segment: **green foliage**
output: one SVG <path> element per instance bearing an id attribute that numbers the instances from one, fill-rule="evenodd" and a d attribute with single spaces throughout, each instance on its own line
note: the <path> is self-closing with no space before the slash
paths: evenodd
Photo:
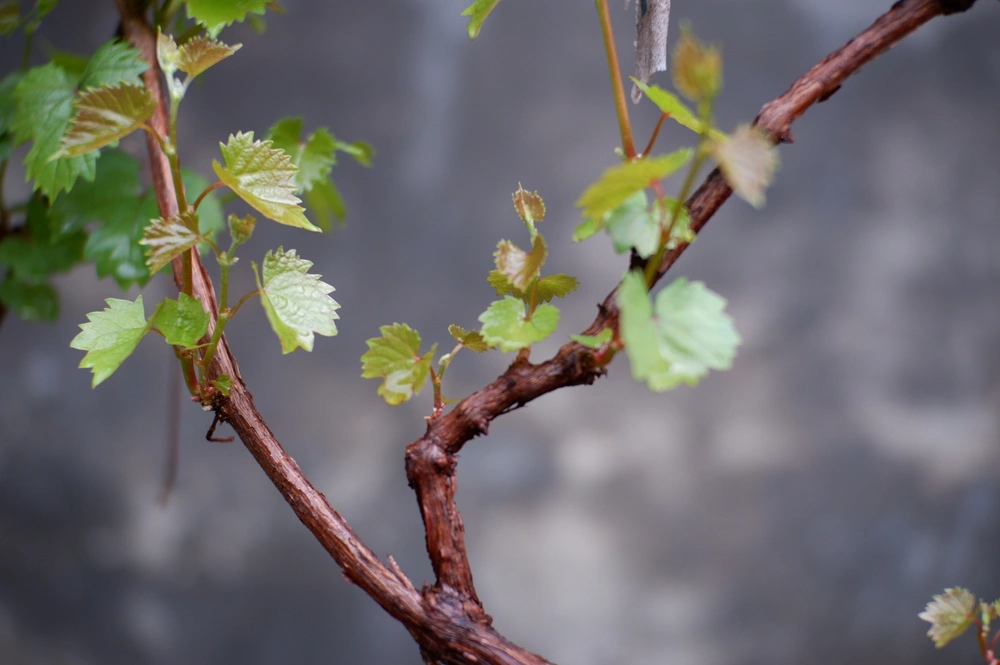
<path id="1" fill-rule="evenodd" d="M 152 322 L 146 322 L 141 294 L 134 302 L 112 298 L 106 300 L 108 307 L 100 312 L 93 312 L 87 315 L 89 322 L 80 325 L 81 331 L 70 343 L 71 348 L 88 351 L 78 367 L 82 368 L 91 368 L 93 373 L 92 387 L 95 387 L 113 374 L 129 355 L 133 352 L 144 335 L 150 330 Z"/>
<path id="2" fill-rule="evenodd" d="M 66 272 L 82 259 L 86 235 L 80 232 L 75 232 L 57 235 L 53 233 L 52 220 L 40 196 L 36 194 L 28 201 L 25 224 L 19 233 L 9 234 L 0 241 L 0 265 L 9 269 L 11 277 L 21 284 L 39 286 L 45 284 L 53 273 Z M 21 295 L 26 296 L 28 292 L 21 288 Z M 39 296 L 46 297 L 43 292 L 38 291 Z M 16 288 L 11 284 L 10 289 Z"/>
<path id="3" fill-rule="evenodd" d="M 548 337 L 558 326 L 560 315 L 558 308 L 548 304 L 539 305 L 532 314 L 527 315 L 525 303 L 520 299 L 507 295 L 503 300 L 495 301 L 478 319 L 482 324 L 481 333 L 486 342 L 491 346 L 497 346 L 505 352 L 523 349 Z"/>
<path id="4" fill-rule="evenodd" d="M 505 277 L 514 290 L 524 293 L 528 288 L 539 276 L 541 267 L 547 256 L 547 249 L 542 235 L 536 235 L 530 252 L 526 252 L 510 241 L 501 239 L 494 254 L 496 269 Z"/>
<path id="5" fill-rule="evenodd" d="M 98 155 L 94 154 L 51 160 L 52 155 L 56 152 L 69 123 L 74 95 L 73 83 L 64 70 L 51 63 L 44 66 L 31 69 L 19 81 L 15 90 L 15 96 L 17 108 L 13 126 L 18 144 L 31 140 L 32 146 L 24 160 L 27 178 L 33 181 L 33 187 L 53 200 L 61 191 L 70 191 L 79 177 L 93 181 Z"/>
<path id="6" fill-rule="evenodd" d="M 185 0 L 188 17 L 194 19 L 205 26 L 206 30 L 211 37 L 216 37 L 223 28 L 235 22 L 243 22 L 250 13 L 263 15 L 269 0 Z"/>
<path id="7" fill-rule="evenodd" d="M 519 182 L 518 190 L 512 194 L 513 201 L 516 212 L 523 222 L 527 225 L 533 237 L 535 233 L 535 224 L 544 220 L 546 209 L 544 201 L 537 191 L 533 192 L 525 191 Z"/>
<path id="8" fill-rule="evenodd" d="M 570 336 L 572 340 L 577 342 L 589 348 L 595 349 L 599 349 L 604 345 L 610 342 L 613 338 L 613 330 L 606 328 L 597 335 L 584 335 L 574 334 Z"/>
<path id="9" fill-rule="evenodd" d="M 685 165 L 691 159 L 693 151 L 689 149 L 680 149 L 670 154 L 659 157 L 649 157 L 621 164 L 607 169 L 597 181 L 588 187 L 575 204 L 582 209 L 585 218 L 601 219 L 605 214 L 621 205 L 633 195 L 649 186 L 654 181 L 659 180 L 673 173 Z"/>
<path id="10" fill-rule="evenodd" d="M 293 180 L 297 170 L 285 151 L 273 148 L 270 141 L 253 141 L 253 132 L 239 133 L 230 136 L 228 144 L 220 144 L 225 166 L 213 160 L 213 168 L 219 179 L 248 204 L 266 217 L 280 223 L 313 231 L 321 231 L 307 220 L 298 198 L 294 195 L 295 187 Z"/>
<path id="11" fill-rule="evenodd" d="M 706 123 L 701 119 L 682 101 L 675 95 L 653 84 L 646 84 L 633 77 L 631 79 L 636 86 L 664 113 L 679 124 L 699 134 L 706 132 Z M 723 140 L 726 135 L 713 127 L 707 126 L 707 132 L 709 137 L 716 141 Z"/>
<path id="12" fill-rule="evenodd" d="M 16 314 L 21 319 L 27 321 L 53 321 L 58 317 L 59 309 L 59 303 L 58 296 L 54 288 L 49 284 L 29 284 L 17 279 L 14 274 L 9 272 L 0 285 L 0 302 Z"/>
<path id="13" fill-rule="evenodd" d="M 84 249 L 85 258 L 95 261 L 98 277 L 112 276 L 123 289 L 135 283 L 142 285 L 148 281 L 149 275 L 143 248 L 139 243 L 150 220 L 159 215 L 152 193 L 144 193 L 140 181 L 138 161 L 121 151 L 111 150 L 103 154 L 93 182 L 80 181 L 73 191 L 61 197 L 52 205 L 51 212 L 54 234 L 64 234 L 82 230 L 91 222 L 100 222 L 92 232 Z"/>
<path id="14" fill-rule="evenodd" d="M 378 389 L 378 393 L 389 405 L 398 405 L 419 394 L 429 375 L 437 344 L 432 345 L 426 354 L 420 354 L 421 339 L 419 333 L 405 324 L 395 323 L 380 327 L 381 337 L 366 340 L 368 351 L 361 357 L 363 378 L 381 378 L 382 382 Z"/>
<path id="15" fill-rule="evenodd" d="M 141 52 L 125 42 L 114 40 L 103 43 L 88 61 L 80 79 L 79 86 L 81 90 L 123 84 L 138 86 L 142 84 L 141 74 L 147 70 L 149 65 L 142 57 Z"/>
<path id="16" fill-rule="evenodd" d="M 342 198 L 330 176 L 332 167 L 337 164 L 336 155 L 338 151 L 347 153 L 364 166 L 370 166 L 374 151 L 370 145 L 364 142 L 347 143 L 339 140 L 325 127 L 319 128 L 303 139 L 303 120 L 298 117 L 289 117 L 278 121 L 269 131 L 268 137 L 272 142 L 273 147 L 288 153 L 293 164 L 299 169 L 294 178 L 296 192 L 303 194 L 312 214 L 324 232 L 329 231 L 334 221 L 342 223 L 347 213 Z"/>
<path id="17" fill-rule="evenodd" d="M 674 86 L 679 92 L 690 99 L 700 101 L 710 101 L 715 97 L 722 85 L 722 54 L 715 46 L 706 46 L 693 35 L 688 25 L 681 24 L 681 37 L 674 50 L 672 71 Z"/>
<path id="18" fill-rule="evenodd" d="M 578 288 L 579 282 L 577 278 L 562 273 L 541 277 L 537 283 L 536 300 L 543 303 L 548 302 L 557 297 L 562 298 Z"/>
<path id="19" fill-rule="evenodd" d="M 151 273 L 157 272 L 177 257 L 198 243 L 201 237 L 192 229 L 198 228 L 198 216 L 190 212 L 185 212 L 167 219 L 157 218 L 147 227 L 139 244 L 148 247 L 146 263 Z"/>
<path id="20" fill-rule="evenodd" d="M 75 113 L 56 153 L 51 156 L 50 160 L 66 157 L 77 157 L 117 142 L 143 125 L 153 114 L 156 104 L 146 89 L 138 85 L 123 84 L 115 87 L 92 88 L 80 94 L 75 103 Z"/>
<path id="21" fill-rule="evenodd" d="M 20 12 L 19 3 L 15 0 L 8 0 L 4 2 L 0 2 L 0 35 L 7 35 L 13 32 L 20 25 Z"/>
<path id="22" fill-rule="evenodd" d="M 728 137 L 713 144 L 712 153 L 728 183 L 736 193 L 757 208 L 762 207 L 765 201 L 765 190 L 771 183 L 779 162 L 779 156 L 776 148 L 766 134 L 756 126 L 741 125 Z"/>
<path id="23" fill-rule="evenodd" d="M 470 39 L 476 39 L 486 18 L 499 2 L 499 0 L 474 0 L 474 2 L 465 9 L 461 15 L 470 17 L 467 29 Z"/>
<path id="24" fill-rule="evenodd" d="M 207 332 L 210 318 L 208 313 L 204 310 L 200 301 L 180 292 L 178 300 L 165 299 L 157 309 L 152 320 L 155 326 L 164 336 L 167 343 L 193 349 Z"/>
<path id="25" fill-rule="evenodd" d="M 272 328 L 280 340 L 283 353 L 289 353 L 300 347 L 308 351 L 312 351 L 315 333 L 326 336 L 337 335 L 336 321 L 339 317 L 335 311 L 341 306 L 328 296 L 335 288 L 319 280 L 321 275 L 308 274 L 313 262 L 299 258 L 294 250 L 285 251 L 280 247 L 274 252 L 268 250 L 263 261 L 262 270 L 263 281 L 257 271 L 257 265 L 253 265 L 262 304 Z"/>
<path id="26" fill-rule="evenodd" d="M 212 385 L 224 396 L 229 396 L 232 386 L 232 380 L 230 376 L 224 374 L 212 381 Z"/>
<path id="27" fill-rule="evenodd" d="M 479 331 L 468 331 L 460 326 L 452 324 L 448 329 L 449 334 L 464 347 L 478 353 L 486 352 L 490 348 Z"/>
<path id="28" fill-rule="evenodd" d="M 711 369 L 723 370 L 729 368 L 740 340 L 731 319 L 724 311 L 726 301 L 699 282 L 688 282 L 683 278 L 678 278 L 659 293 L 654 306 L 649 297 L 642 274 L 631 270 L 623 280 L 617 296 L 620 310 L 620 333 L 629 357 L 634 379 L 646 381 L 651 390 L 664 391 L 683 383 L 694 385 Z"/>
<path id="29" fill-rule="evenodd" d="M 936 648 L 941 648 L 964 633 L 976 618 L 974 612 L 977 606 L 976 596 L 966 589 L 959 587 L 946 589 L 944 594 L 933 596 L 933 600 L 926 607 L 925 611 L 919 614 L 919 618 L 932 624 L 927 634 L 934 641 Z"/>

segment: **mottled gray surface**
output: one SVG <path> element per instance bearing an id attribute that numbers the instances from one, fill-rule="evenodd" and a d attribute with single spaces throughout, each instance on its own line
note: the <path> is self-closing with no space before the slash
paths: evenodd
<path id="1" fill-rule="evenodd" d="M 633 384 L 623 361 L 593 387 L 560 391 L 499 420 L 461 455 L 459 496 L 479 593 L 502 633 L 562 664 L 593 665 L 616 663 L 706 665 L 976 662 L 971 643 L 936 653 L 916 616 L 931 594 L 953 584 L 1000 596 L 1000 455 L 1000 258 L 1000 6 L 984 0 L 966 15 L 939 20 L 849 81 L 837 95 L 799 121 L 766 210 L 731 200 L 675 269 L 726 295 L 745 341 L 732 372 L 712 376 L 699 387 L 656 396 Z M 258 310 L 242 316 L 230 339 L 259 407 L 289 451 L 376 552 L 393 554 L 417 583 L 430 577 L 417 509 L 402 470 L 402 447 L 421 433 L 429 397 L 389 410 L 359 375 L 358 358 L 380 324 L 403 320 L 443 343 L 448 322 L 472 326 L 492 295 L 483 278 L 498 238 L 525 239 L 508 197 L 519 181 L 546 196 L 551 267 L 580 275 L 582 287 L 565 305 L 560 337 L 582 328 L 625 267 L 603 238 L 574 246 L 575 198 L 614 158 L 616 127 L 592 2 L 503 2 L 475 44 L 465 38 L 461 0 L 315 3 L 293 0 L 261 40 L 240 27 L 223 34 L 245 48 L 193 90 L 183 109 L 181 147 L 187 164 L 206 170 L 229 131 L 266 129 L 280 115 L 302 114 L 308 126 L 327 125 L 345 139 L 369 139 L 379 150 L 374 171 L 345 162 L 335 171 L 352 213 L 348 229 L 322 239 L 284 228 L 264 228 L 247 249 L 246 261 L 279 243 L 298 248 L 334 286 L 343 309 L 339 338 L 318 340 L 315 353 L 283 357 Z M 0 619 L 0 661 L 6 665 L 358 663 L 419 663 L 406 632 L 342 577 L 239 445 L 206 444 L 207 415 L 185 407 L 180 482 L 169 509 L 157 508 L 169 351 L 148 340 L 118 374 L 94 392 L 68 343 L 84 315 L 116 291 L 87 268 L 60 280 L 64 315 L 56 326 L 30 326 L 8 319 L 0 330 Z M 747 119 L 807 68 L 870 22 L 889 0 L 675 0 L 674 21 L 689 16 L 700 35 L 724 44 L 727 83 L 717 114 L 724 128 Z M 64 1 L 45 26 L 53 44 L 90 51 L 116 30 L 110 3 Z M 447 393 L 463 395 L 494 378 L 506 358 L 466 355 L 448 372 Z M 636 110 L 637 136 L 646 137 L 656 116 L 648 103 Z M 621 49 L 628 48 L 631 12 L 615 12 Z M 660 140 L 664 149 L 691 136 L 669 126 Z M 18 46 L 0 46 L 4 69 L 13 64 Z M 151 298 L 168 293 L 168 283 L 147 286 Z"/>

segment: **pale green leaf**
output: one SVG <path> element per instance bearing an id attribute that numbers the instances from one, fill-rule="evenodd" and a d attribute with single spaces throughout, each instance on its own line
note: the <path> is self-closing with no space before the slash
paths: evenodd
<path id="1" fill-rule="evenodd" d="M 536 235 L 530 252 L 525 252 L 510 241 L 504 240 L 499 242 L 494 256 L 497 270 L 507 277 L 514 288 L 522 292 L 526 291 L 531 282 L 537 278 L 547 255 L 547 250 L 544 240 L 541 235 Z"/>
<path id="2" fill-rule="evenodd" d="M 338 140 L 336 142 L 337 150 L 347 153 L 351 156 L 359 163 L 367 167 L 371 167 L 375 151 L 372 145 L 364 141 L 357 141 L 349 143 Z"/>
<path id="3" fill-rule="evenodd" d="M 91 56 L 81 76 L 79 86 L 80 90 L 125 84 L 138 86 L 142 84 L 141 74 L 147 70 L 149 65 L 142 57 L 141 52 L 127 43 L 116 39 L 106 42 Z"/>
<path id="4" fill-rule="evenodd" d="M 409 399 L 420 392 L 427 379 L 437 346 L 435 343 L 428 352 L 421 355 L 420 350 L 421 341 L 419 333 L 405 324 L 395 323 L 380 327 L 381 337 L 366 340 L 368 350 L 362 357 L 362 378 L 383 378 L 378 393 L 389 405 L 397 405 Z"/>
<path id="5" fill-rule="evenodd" d="M 676 385 L 676 381 L 670 383 L 670 365 L 662 356 L 659 349 L 659 335 L 653 317 L 652 306 L 641 271 L 629 271 L 623 279 L 617 294 L 617 303 L 620 311 L 619 322 L 619 332 L 629 358 L 633 378 L 638 381 L 646 381 L 652 390 L 665 390 Z"/>
<path id="6" fill-rule="evenodd" d="M 486 342 L 481 333 L 477 331 L 469 331 L 460 326 L 454 324 L 449 326 L 448 330 L 450 335 L 465 347 L 475 352 L 480 353 L 487 351 L 490 347 Z"/>
<path id="7" fill-rule="evenodd" d="M 467 29 L 470 39 L 476 39 L 486 18 L 499 2 L 499 0 L 474 0 L 474 2 L 465 9 L 461 15 L 470 17 Z"/>
<path id="8" fill-rule="evenodd" d="M 932 624 L 927 634 L 934 642 L 937 648 L 941 648 L 961 635 L 972 623 L 977 600 L 971 592 L 964 588 L 957 587 L 946 589 L 944 594 L 933 596 L 933 600 L 926 607 L 925 611 L 919 614 L 919 618 Z"/>
<path id="9" fill-rule="evenodd" d="M 150 118 L 157 105 L 145 87 L 123 84 L 115 87 L 92 88 L 81 93 L 74 105 L 76 111 L 57 152 L 52 155 L 51 159 L 80 156 L 113 143 L 136 130 Z"/>
<path id="10" fill-rule="evenodd" d="M 205 26 L 208 33 L 213 39 L 225 27 L 235 22 L 243 22 L 249 13 L 264 14 L 269 0 L 185 0 L 188 18 L 193 18 Z"/>
<path id="11" fill-rule="evenodd" d="M 93 312 L 87 315 L 89 322 L 80 325 L 81 331 L 70 343 L 71 348 L 88 351 L 78 367 L 82 368 L 91 368 L 93 372 L 92 386 L 95 387 L 113 374 L 129 355 L 133 352 L 144 335 L 150 330 L 151 322 L 146 322 L 141 294 L 134 302 L 111 298 L 106 300 L 108 307 L 99 312 Z"/>
<path id="12" fill-rule="evenodd" d="M 596 218 L 587 217 L 577 226 L 572 235 L 573 242 L 581 242 L 591 237 L 601 230 L 603 226 L 603 218 Z"/>
<path id="13" fill-rule="evenodd" d="M 741 341 L 730 316 L 725 312 L 726 300 L 710 290 L 702 282 L 689 282 L 684 278 L 678 278 L 657 294 L 654 307 L 660 338 L 660 353 L 670 364 L 670 374 L 678 380 L 693 385 L 711 369 L 726 370 L 730 368 L 737 348 Z"/>
<path id="14" fill-rule="evenodd" d="M 582 208 L 584 217 L 600 219 L 609 211 L 621 205 L 631 196 L 649 186 L 652 182 L 666 177 L 685 165 L 690 160 L 693 153 L 692 149 L 681 149 L 667 155 L 659 157 L 649 157 L 621 164 L 607 169 L 597 181 L 587 188 L 581 197 L 577 200 L 576 205 Z"/>
<path id="15" fill-rule="evenodd" d="M 573 340 L 586 347 L 594 349 L 599 349 L 604 345 L 610 342 L 613 337 L 613 330 L 606 328 L 597 335 L 584 335 L 574 334 L 569 337 Z"/>
<path id="16" fill-rule="evenodd" d="M 779 162 L 778 151 L 769 138 L 761 129 L 755 126 L 742 125 L 724 140 L 713 143 L 713 155 L 728 183 L 736 193 L 757 208 L 762 207 L 765 201 L 765 190 L 771 183 Z"/>
<path id="17" fill-rule="evenodd" d="M 202 36 L 198 36 L 177 47 L 177 53 L 173 61 L 177 69 L 186 73 L 191 78 L 196 77 L 211 67 L 232 55 L 241 48 L 243 44 L 237 44 L 230 46 L 218 41 Z"/>
<path id="18" fill-rule="evenodd" d="M 647 197 L 644 189 L 634 193 L 620 205 L 605 215 L 603 225 L 611 239 L 615 251 L 619 253 L 631 251 L 633 247 L 641 258 L 648 258 L 656 252 L 659 246 L 661 231 L 661 223 L 659 211 L 649 211 Z"/>
<path id="19" fill-rule="evenodd" d="M 220 180 L 251 206 L 266 217 L 280 223 L 313 231 L 321 231 L 307 220 L 298 198 L 294 195 L 295 187 L 293 180 L 297 170 L 287 154 L 282 150 L 272 148 L 270 141 L 253 141 L 253 132 L 241 133 L 230 136 L 228 144 L 220 144 L 225 166 L 213 160 L 213 169 Z"/>
<path id="20" fill-rule="evenodd" d="M 699 134 L 704 131 L 705 123 L 701 120 L 675 95 L 654 84 L 646 84 L 633 77 L 632 81 L 662 112 L 681 125 Z M 724 133 L 714 128 L 708 129 L 708 135 L 712 140 L 719 141 L 727 137 Z"/>
<path id="21" fill-rule="evenodd" d="M 197 244 L 202 239 L 193 229 L 197 228 L 198 220 L 196 215 L 190 211 L 168 218 L 156 218 L 145 230 L 144 236 L 138 243 L 146 247 L 147 264 L 151 273 L 156 273 L 174 259 Z"/>
<path id="22" fill-rule="evenodd" d="M 575 277 L 565 274 L 560 273 L 558 274 L 550 275 L 540 278 L 537 284 L 537 290 L 536 297 L 539 302 L 548 302 L 556 297 L 563 298 L 578 287 L 579 281 Z"/>
<path id="23" fill-rule="evenodd" d="M 201 301 L 185 294 L 180 292 L 178 300 L 166 299 L 156 311 L 153 318 L 153 323 L 164 336 L 167 343 L 188 348 L 193 348 L 197 346 L 200 339 L 206 335 L 209 323 L 209 314 L 204 310 Z"/>
<path id="24" fill-rule="evenodd" d="M 212 381 L 212 385 L 224 396 L 229 396 L 232 388 L 232 380 L 230 376 L 222 373 L 219 377 Z"/>
<path id="25" fill-rule="evenodd" d="M 557 328 L 560 316 L 558 308 L 548 304 L 539 305 L 531 317 L 526 318 L 526 305 L 522 300 L 507 295 L 503 300 L 495 301 L 478 319 L 483 325 L 481 331 L 484 339 L 491 346 L 498 346 L 504 352 L 522 349 L 545 339 Z"/>
<path id="26" fill-rule="evenodd" d="M 336 311 L 340 307 L 329 295 L 335 288 L 319 280 L 321 275 L 308 274 L 313 262 L 299 258 L 294 250 L 285 251 L 280 247 L 274 252 L 269 250 L 265 256 L 262 267 L 263 282 L 253 265 L 262 304 L 268 319 L 281 343 L 283 353 L 289 353 L 300 347 L 308 351 L 312 351 L 315 333 L 326 336 L 337 335 L 335 320 L 339 318 Z"/>

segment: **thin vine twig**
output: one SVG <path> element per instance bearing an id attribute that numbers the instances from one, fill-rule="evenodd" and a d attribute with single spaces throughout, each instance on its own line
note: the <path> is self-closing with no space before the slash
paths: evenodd
<path id="1" fill-rule="evenodd" d="M 368 549 L 279 444 L 254 405 L 223 334 L 208 377 L 226 374 L 232 378 L 232 393 L 218 405 L 219 417 L 228 422 L 306 527 L 314 534 L 349 578 L 406 627 L 417 642 L 425 662 L 454 664 L 541 665 L 549 661 L 511 643 L 494 630 L 475 592 L 464 542 L 464 527 L 454 499 L 457 454 L 472 437 L 486 433 L 490 422 L 501 414 L 561 387 L 591 383 L 603 373 L 599 353 L 573 342 L 564 345 L 553 358 L 535 365 L 521 354 L 497 380 L 461 401 L 451 412 L 430 421 L 424 436 L 406 447 L 407 476 L 416 493 L 426 531 L 427 547 L 437 582 L 418 591 L 393 562 L 386 566 Z M 791 142 L 790 125 L 809 107 L 830 97 L 851 74 L 936 16 L 966 11 L 976 0 L 901 0 L 864 32 L 827 57 L 794 83 L 785 94 L 764 106 L 756 121 L 778 142 Z M 144 18 L 140 0 L 116 0 L 126 36 L 152 65 L 143 78 L 159 107 L 150 124 L 159 131 L 166 131 L 166 102 L 155 57 L 155 35 Z M 687 201 L 693 231 L 698 232 L 732 193 L 716 170 Z M 165 217 L 178 213 L 168 162 L 153 139 L 147 141 L 160 213 Z M 198 257 L 193 255 L 192 290 L 210 312 L 217 312 L 214 288 Z M 600 304 L 598 316 L 585 332 L 592 335 L 617 325 L 615 290 Z M 684 244 L 665 255 L 654 273 L 659 280 L 686 248 Z M 180 285 L 183 280 L 178 260 L 174 262 L 175 281 Z"/>

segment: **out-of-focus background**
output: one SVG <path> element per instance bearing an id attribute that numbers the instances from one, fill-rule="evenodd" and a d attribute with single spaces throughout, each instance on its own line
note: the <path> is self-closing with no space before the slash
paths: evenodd
<path id="1" fill-rule="evenodd" d="M 498 420 L 461 454 L 459 498 L 479 594 L 501 633 L 559 663 L 704 665 L 977 662 L 972 638 L 937 653 L 916 616 L 934 592 L 959 584 L 993 599 L 1000 588 L 1000 5 L 982 1 L 968 13 L 934 21 L 856 76 L 797 123 L 765 210 L 730 200 L 674 269 L 725 295 L 744 340 L 733 370 L 663 395 L 633 383 L 624 357 L 593 387 L 562 390 Z M 283 356 L 258 307 L 243 310 L 229 338 L 262 414 L 300 465 L 377 554 L 393 554 L 416 583 L 430 579 L 418 510 L 403 473 L 403 447 L 421 434 L 430 396 L 393 410 L 359 374 L 364 342 L 383 324 L 405 320 L 431 341 L 446 342 L 449 322 L 472 327 L 493 296 L 485 280 L 499 238 L 527 239 L 509 201 L 518 181 L 546 197 L 550 268 L 579 275 L 582 286 L 565 304 L 558 334 L 533 352 L 539 359 L 588 323 L 627 265 L 604 237 L 573 245 L 574 199 L 616 158 L 617 130 L 595 11 L 591 2 L 502 2 L 474 44 L 465 35 L 462 0 L 313 3 L 289 0 L 261 38 L 239 25 L 221 35 L 245 47 L 189 93 L 180 117 L 182 159 L 205 173 L 230 131 L 265 130 L 283 115 L 303 115 L 307 128 L 326 125 L 345 140 L 366 139 L 379 150 L 372 171 L 345 159 L 334 171 L 350 211 L 348 226 L 326 238 L 264 224 L 243 253 L 245 263 L 279 243 L 298 249 L 336 289 L 342 317 L 336 339 L 318 338 L 314 353 Z M 240 444 L 210 444 L 203 439 L 211 418 L 193 406 L 183 408 L 180 480 L 167 509 L 156 506 L 163 464 L 170 351 L 151 339 L 97 391 L 68 344 L 85 315 L 119 292 L 87 267 L 58 281 L 64 309 L 58 325 L 26 325 L 9 316 L 0 329 L 0 658 L 5 665 L 359 663 L 418 664 L 420 659 L 406 632 L 349 582 L 292 514 Z M 890 0 L 674 0 L 673 36 L 682 17 L 725 51 L 726 84 L 717 112 L 723 129 L 753 118 L 761 106 L 889 7 Z M 37 59 L 46 44 L 87 54 L 116 32 L 113 2 L 63 2 L 44 23 Z M 461 396 L 494 379 L 511 356 L 461 355 L 448 373 L 447 394 Z M 648 101 L 634 108 L 637 143 L 644 144 L 657 115 Z M 634 16 L 615 7 L 620 52 L 631 49 Z M 668 124 L 658 144 L 664 152 L 693 136 Z M 17 65 L 20 41 L 0 43 L 4 72 Z M 3 186 L 11 198 L 25 191 L 15 168 Z M 157 279 L 145 291 L 161 298 L 172 286 Z"/>

